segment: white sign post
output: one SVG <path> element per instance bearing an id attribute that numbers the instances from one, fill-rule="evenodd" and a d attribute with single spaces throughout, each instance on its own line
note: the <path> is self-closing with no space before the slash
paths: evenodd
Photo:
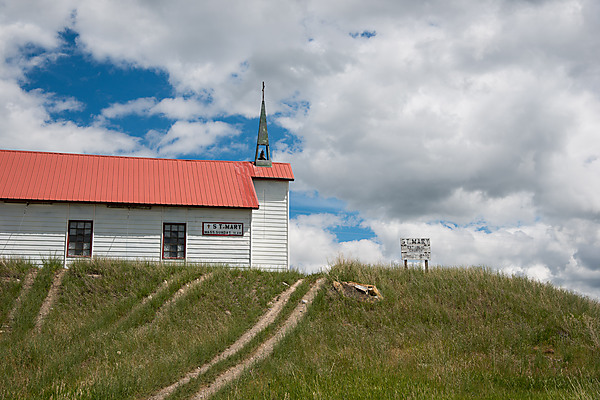
<path id="1" fill-rule="evenodd" d="M 428 271 L 428 262 L 431 257 L 430 238 L 400 238 L 401 244 L 401 256 L 404 261 L 405 268 L 408 268 L 408 260 L 424 260 L 425 264 L 425 270 Z"/>

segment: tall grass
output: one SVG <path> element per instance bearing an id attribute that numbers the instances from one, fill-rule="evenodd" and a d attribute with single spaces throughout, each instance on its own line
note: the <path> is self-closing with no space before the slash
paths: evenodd
<path id="1" fill-rule="evenodd" d="M 432 268 L 428 274 L 418 269 L 393 269 L 366 265 L 340 259 L 330 270 L 330 280 L 349 280 L 377 285 L 385 298 L 377 303 L 365 303 L 342 297 L 330 287 L 316 299 L 306 321 L 282 343 L 273 356 L 216 397 L 225 399 L 290 398 L 342 399 L 351 398 L 554 398 L 574 396 L 596 398 L 600 392 L 600 358 L 597 335 L 600 330 L 600 307 L 597 303 L 551 286 L 519 277 L 508 277 L 483 268 Z"/>
<path id="2" fill-rule="evenodd" d="M 31 335 L 25 330 L 0 343 L 0 376 L 9 377 L 0 386 L 0 398 L 37 399 L 128 399 L 147 395 L 174 381 L 192 368 L 210 359 L 225 348 L 254 323 L 267 307 L 267 303 L 285 287 L 282 282 L 292 283 L 299 276 L 295 272 L 275 274 L 257 271 L 242 271 L 206 266 L 93 260 L 74 264 L 65 275 L 58 300 L 48 317 L 40 335 Z M 189 287 L 187 292 L 165 310 L 159 312 L 164 305 L 185 284 L 212 270 L 213 277 L 199 285 Z"/>
<path id="3" fill-rule="evenodd" d="M 281 325 L 289 316 L 310 287 L 311 283 L 315 283 L 316 277 L 312 276 L 305 280 L 290 297 L 289 300 L 273 323 L 261 332 L 236 354 L 225 360 L 218 363 L 204 374 L 194 379 L 189 383 L 178 388 L 172 395 L 167 398 L 170 400 L 180 400 L 187 399 L 194 395 L 203 385 L 207 385 L 214 381 L 218 376 L 229 368 L 247 359 L 262 343 L 273 335 Z"/>
<path id="4" fill-rule="evenodd" d="M 0 326 L 4 326 L 4 330 L 10 328 L 4 325 L 8 323 L 8 318 L 9 314 L 13 308 L 21 290 L 25 276 L 30 269 L 35 268 L 36 267 L 26 260 L 20 259 L 12 259 L 0 258 Z"/>
<path id="5" fill-rule="evenodd" d="M 384 297 L 380 302 L 368 303 L 342 297 L 330 285 L 316 297 L 303 322 L 281 342 L 271 357 L 254 366 L 239 380 L 214 397 L 225 399 L 306 399 L 388 398 L 591 399 L 600 398 L 600 304 L 554 287 L 520 277 L 508 277 L 483 268 L 431 268 L 429 272 L 364 265 L 340 259 L 329 271 L 329 279 L 376 284 Z M 268 302 L 301 276 L 296 272 L 275 273 L 252 270 L 243 271 L 212 266 L 95 260 L 74 264 L 64 276 L 60 293 L 39 334 L 32 332 L 35 317 L 59 266 L 49 262 L 40 270 L 33 286 L 16 315 L 13 331 L 0 337 L 0 399 L 124 399 L 143 398 L 172 383 L 192 369 L 207 362 L 238 339 L 267 310 Z M 236 361 L 243 359 L 276 329 L 274 325 L 257 336 L 240 354 L 216 365 L 214 369 L 177 391 L 172 398 L 184 399 Z M 20 277 L 3 280 L 1 301 L 13 304 L 29 264 L 12 261 L 1 266 L 0 275 Z M 169 302 L 181 287 L 210 272 L 212 276 L 199 285 L 191 286 L 176 302 Z M 281 323 L 308 286 L 306 282 L 277 319 Z"/>
<path id="6" fill-rule="evenodd" d="M 35 320 L 52 284 L 54 275 L 57 270 L 63 266 L 58 260 L 52 259 L 44 261 L 43 265 L 36 277 L 31 288 L 23 299 L 21 306 L 16 312 L 11 333 L 15 338 L 21 338 L 35 326 Z M 17 263 L 16 267 L 19 268 Z"/>

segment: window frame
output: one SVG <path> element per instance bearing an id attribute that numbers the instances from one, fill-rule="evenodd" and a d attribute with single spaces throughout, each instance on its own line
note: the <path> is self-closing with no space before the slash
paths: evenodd
<path id="1" fill-rule="evenodd" d="M 173 222 L 163 222 L 162 239 L 162 244 L 161 255 L 163 260 L 185 260 L 187 255 L 187 223 Z M 166 234 L 165 236 L 167 226 L 171 227 L 176 226 L 178 227 L 177 232 L 181 231 L 179 227 L 183 226 L 183 242 L 179 244 L 180 237 L 176 238 L 177 242 L 175 243 L 166 243 Z M 167 246 L 178 246 L 183 245 L 183 256 L 172 257 L 166 255 L 175 252 L 179 255 L 179 250 L 167 249 Z M 176 231 L 170 228 L 169 233 L 169 239 L 171 239 L 171 233 Z"/>
<path id="2" fill-rule="evenodd" d="M 93 220 L 69 220 L 67 227 L 67 243 L 66 256 L 69 258 L 91 258 L 92 256 L 93 245 L 94 227 Z M 82 243 L 83 245 L 81 251 L 83 252 L 86 250 L 84 245 L 89 243 L 89 254 L 71 254 L 71 243 Z M 89 241 L 85 241 L 85 233 L 86 228 L 85 224 L 90 223 L 89 230 L 90 228 Z M 76 239 L 80 234 L 77 230 L 84 229 L 82 234 L 84 238 L 81 242 Z M 80 228 L 76 226 L 72 228 L 71 224 L 78 224 L 80 223 L 84 223 L 84 227 Z M 75 229 L 76 231 L 75 235 L 70 234 L 72 229 Z M 75 241 L 72 241 L 73 237 L 75 237 Z M 74 250 L 77 251 L 76 247 Z"/>

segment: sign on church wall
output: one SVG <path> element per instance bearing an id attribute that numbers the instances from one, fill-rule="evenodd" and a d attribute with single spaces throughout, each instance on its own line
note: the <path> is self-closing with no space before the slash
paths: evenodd
<path id="1" fill-rule="evenodd" d="M 203 222 L 202 229 L 202 234 L 206 236 L 243 236 L 244 229 L 243 228 L 243 223 L 221 222 Z"/>

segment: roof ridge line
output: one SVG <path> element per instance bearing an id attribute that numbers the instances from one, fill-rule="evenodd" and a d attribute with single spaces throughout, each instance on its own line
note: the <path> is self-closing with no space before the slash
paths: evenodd
<path id="1" fill-rule="evenodd" d="M 35 154 L 59 155 L 68 156 L 82 156 L 87 157 L 110 158 L 139 159 L 173 161 L 205 162 L 230 163 L 248 163 L 253 164 L 253 161 L 231 160 L 218 160 L 196 159 L 165 158 L 144 156 L 111 155 L 101 154 L 77 153 L 71 153 L 51 151 L 22 150 L 10 149 L 0 149 L 0 152 L 30 153 Z M 290 164 L 285 162 L 274 162 L 280 164 Z"/>

